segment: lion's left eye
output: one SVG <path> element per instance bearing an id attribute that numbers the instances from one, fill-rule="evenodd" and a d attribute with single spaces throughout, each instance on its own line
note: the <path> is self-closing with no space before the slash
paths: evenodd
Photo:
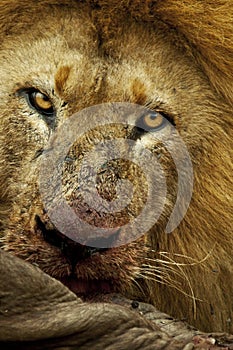
<path id="1" fill-rule="evenodd" d="M 49 97 L 43 93 L 37 90 L 31 90 L 33 91 L 28 91 L 26 95 L 27 95 L 27 99 L 29 106 L 36 110 L 39 114 L 44 115 L 42 116 L 50 117 L 54 115 L 55 111 L 53 104 Z"/>
<path id="2" fill-rule="evenodd" d="M 143 114 L 139 119 L 137 122 L 137 127 L 144 130 L 145 131 L 156 131 L 164 127 L 168 121 L 167 119 L 162 113 L 158 112 L 152 112 L 148 111 L 148 113 Z"/>

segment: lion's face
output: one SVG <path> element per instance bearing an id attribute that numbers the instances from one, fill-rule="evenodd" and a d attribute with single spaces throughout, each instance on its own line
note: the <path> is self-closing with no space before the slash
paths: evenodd
<path id="1" fill-rule="evenodd" d="M 205 183 L 199 183 L 209 164 L 213 163 L 213 177 L 216 170 L 215 160 L 216 146 L 212 139 L 213 129 L 223 130 L 227 108 L 212 90 L 203 72 L 186 52 L 179 47 L 176 36 L 159 22 L 154 27 L 122 18 L 121 24 L 109 41 L 102 41 L 85 9 L 68 14 L 65 9 L 57 16 L 48 12 L 43 13 L 43 21 L 36 23 L 33 28 L 5 43 L 0 54 L 1 76 L 1 136 L 0 134 L 2 210 L 4 214 L 2 245 L 8 250 L 38 266 L 47 273 L 61 280 L 79 295 L 99 291 L 116 291 L 139 296 L 144 286 L 139 284 L 147 258 L 166 248 L 168 238 L 164 231 L 176 200 L 177 190 L 177 168 L 162 139 L 173 144 L 178 161 L 182 155 L 173 132 L 173 125 L 185 143 L 193 164 L 194 178 L 194 196 L 187 215 L 176 235 L 190 233 L 193 217 L 196 192 L 201 190 L 203 196 L 208 193 Z M 77 175 L 86 153 L 99 142 L 114 139 L 134 140 L 133 148 L 130 152 L 131 160 L 136 159 L 146 149 L 157 158 L 164 171 L 167 190 L 166 199 L 153 189 L 156 200 L 153 204 L 155 209 L 164 205 L 160 218 L 144 235 L 129 243 L 109 249 L 93 249 L 98 237 L 82 240 L 83 246 L 66 236 L 53 226 L 40 191 L 39 177 L 43 151 L 47 149 L 57 131 L 75 113 L 85 108 L 109 102 L 126 102 L 148 107 L 152 113 L 134 117 L 125 116 L 127 125 L 119 124 L 103 127 L 89 125 L 89 131 L 73 143 L 62 165 L 62 195 L 79 217 L 93 226 L 110 228 L 106 239 L 115 240 L 128 233 L 118 229 L 140 213 L 146 201 L 147 191 L 145 175 L 141 166 L 117 158 L 105 163 L 97 173 L 97 191 L 109 203 L 117 198 L 116 187 L 119 179 L 129 179 L 134 187 L 134 195 L 130 204 L 115 215 L 90 208 L 83 199 L 83 191 L 88 189 L 88 183 L 82 187 L 82 180 Z M 54 186 L 52 202 L 56 197 L 57 174 L 45 174 L 51 180 L 47 186 Z M 209 249 L 213 248 L 214 242 L 209 242 Z M 89 177 L 87 168 L 83 177 Z M 177 254 L 182 249 L 177 245 Z M 178 236 L 172 236 L 172 242 Z"/>

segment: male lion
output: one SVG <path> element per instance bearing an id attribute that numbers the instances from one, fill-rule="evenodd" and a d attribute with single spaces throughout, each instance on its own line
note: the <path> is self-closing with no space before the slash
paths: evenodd
<path id="1" fill-rule="evenodd" d="M 98 293 L 116 292 L 128 297 L 152 303 L 160 309 L 205 331 L 233 331 L 232 184 L 232 113 L 233 95 L 232 88 L 233 66 L 233 8 L 230 0 L 155 0 L 151 1 L 101 0 L 92 1 L 58 0 L 2 0 L 0 7 L 0 32 L 1 46 L 0 57 L 1 99 L 0 140 L 1 168 L 1 248 L 37 266 L 47 274 L 56 278 L 85 300 L 92 298 Z M 56 134 L 74 114 L 88 107 L 109 102 L 106 106 L 106 119 L 118 112 L 115 102 L 136 104 L 149 109 L 130 121 L 126 112 L 125 122 L 92 126 L 71 145 L 61 165 L 62 196 L 79 217 L 93 227 L 110 228 L 102 246 L 98 245 L 100 237 L 89 232 L 87 240 L 78 241 L 79 232 L 71 232 L 75 238 L 67 237 L 51 219 L 46 204 L 60 199 L 58 174 L 41 167 L 42 158 L 52 150 L 56 156 Z M 111 140 L 131 140 L 133 144 L 129 160 L 115 157 L 97 170 L 96 187 L 105 204 L 113 202 L 118 198 L 117 185 L 119 179 L 129 179 L 134 189 L 132 201 L 120 211 L 111 213 L 93 208 L 83 200 L 83 194 L 90 185 L 83 186 L 83 181 L 90 176 L 88 167 L 84 168 L 82 178 L 77 176 L 86 153 L 99 143 Z M 156 222 L 142 235 L 124 244 L 108 244 L 127 233 L 117 229 L 137 217 L 145 206 L 148 187 L 143 167 L 132 160 L 139 159 L 145 149 L 156 158 L 164 172 L 164 179 L 159 172 L 156 182 L 165 181 L 167 191 L 165 201 L 163 193 L 153 187 L 153 209 L 163 211 Z M 192 188 L 191 176 L 185 173 L 193 171 L 194 177 L 192 198 L 184 218 L 170 234 L 165 231 L 176 202 L 179 187 Z M 185 143 L 192 162 L 192 169 L 181 162 L 183 156 L 177 134 Z M 188 184 L 178 183 L 179 172 L 188 178 Z M 93 109 L 88 109 L 91 123 L 95 123 L 97 117 L 90 114 Z M 73 117 L 82 125 L 82 113 Z M 186 206 L 185 197 L 179 200 Z M 145 168 L 150 170 L 150 164 L 145 164 Z M 98 154 L 92 160 L 98 161 Z"/>

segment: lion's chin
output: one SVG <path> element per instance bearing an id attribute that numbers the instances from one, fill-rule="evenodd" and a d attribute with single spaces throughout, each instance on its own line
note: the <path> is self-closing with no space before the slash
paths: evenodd
<path id="1" fill-rule="evenodd" d="M 78 279 L 78 278 L 74 276 L 71 276 L 63 278 L 60 281 L 66 286 L 74 293 L 79 296 L 85 298 L 92 296 L 96 294 L 103 294 L 110 293 L 114 292 L 112 282 L 108 280 L 90 280 Z"/>

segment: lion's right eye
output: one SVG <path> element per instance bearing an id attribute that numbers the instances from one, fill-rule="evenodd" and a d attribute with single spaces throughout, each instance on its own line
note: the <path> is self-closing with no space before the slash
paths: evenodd
<path id="1" fill-rule="evenodd" d="M 46 117 L 50 117 L 54 116 L 55 112 L 55 110 L 52 102 L 48 96 L 41 92 L 37 90 L 31 90 L 26 92 L 27 100 L 28 103 L 30 107 L 34 109 L 40 114 Z"/>

